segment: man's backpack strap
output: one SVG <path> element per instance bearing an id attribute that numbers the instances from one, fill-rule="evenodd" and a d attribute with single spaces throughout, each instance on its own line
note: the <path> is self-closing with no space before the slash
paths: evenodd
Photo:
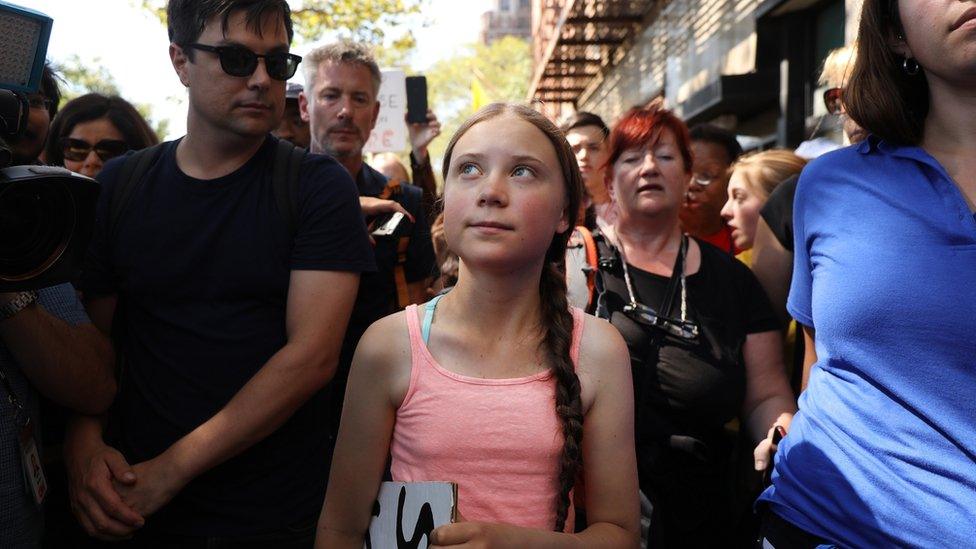
<path id="1" fill-rule="evenodd" d="M 587 310 L 591 310 L 595 302 L 596 277 L 598 268 L 598 252 L 597 247 L 591 232 L 587 227 L 581 225 L 576 227 L 574 231 L 582 240 L 585 251 L 586 259 L 586 266 L 584 270 L 586 277 L 586 283 L 590 297 L 587 306 Z"/>
<path id="2" fill-rule="evenodd" d="M 115 241 L 118 236 L 118 228 L 121 217 L 127 206 L 134 192 L 142 183 L 149 168 L 160 156 L 167 143 L 160 143 L 153 146 L 139 150 L 128 156 L 123 160 L 111 195 L 109 199 L 109 218 L 108 235 L 109 241 Z M 116 355 L 117 368 L 120 384 L 127 376 L 127 367 L 125 354 L 121 350 L 120 343 L 126 335 L 124 316 L 125 307 L 120 305 L 125 298 L 120 294 L 119 301 L 112 323 L 112 337 L 119 351 Z M 118 428 L 110 423 L 109 430 Z"/>
<path id="3" fill-rule="evenodd" d="M 161 143 L 138 151 L 126 157 L 122 164 L 109 204 L 109 235 L 116 235 L 119 221 L 134 191 L 142 182 L 146 173 L 162 152 L 165 143 Z"/>
<path id="4" fill-rule="evenodd" d="M 279 140 L 275 153 L 272 175 L 272 183 L 277 207 L 285 222 L 292 239 L 297 232 L 298 216 L 298 187 L 301 164 L 305 155 L 305 150 L 285 140 Z M 154 163 L 161 153 L 165 144 L 159 144 L 136 152 L 125 159 L 120 169 L 119 175 L 110 200 L 109 229 L 111 234 L 115 234 L 120 219 L 134 191 L 141 183 L 150 166 Z"/>
<path id="5" fill-rule="evenodd" d="M 597 265 L 594 278 L 594 299 L 586 312 L 609 321 L 610 315 L 605 300 L 606 284 L 604 278 L 606 272 L 615 272 L 621 269 L 621 260 L 617 252 L 600 231 L 596 230 L 593 234 L 593 240 L 597 254 Z"/>
<path id="6" fill-rule="evenodd" d="M 307 151 L 286 140 L 279 140 L 276 147 L 272 170 L 272 184 L 277 208 L 285 222 L 291 241 L 296 236 L 298 227 L 299 208 L 298 201 L 298 188 L 301 165 Z"/>

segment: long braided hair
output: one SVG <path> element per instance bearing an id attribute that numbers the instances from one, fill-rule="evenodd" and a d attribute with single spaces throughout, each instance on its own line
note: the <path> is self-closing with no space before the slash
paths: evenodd
<path id="1" fill-rule="evenodd" d="M 580 384 L 570 354 L 573 329 L 573 319 L 566 297 L 567 290 L 563 265 L 567 243 L 572 233 L 582 196 L 583 183 L 576 159 L 562 132 L 547 118 L 531 108 L 516 104 L 494 103 L 483 108 L 466 121 L 453 136 L 445 152 L 442 174 L 446 182 L 453 150 L 460 137 L 476 124 L 505 114 L 513 115 L 532 124 L 545 134 L 554 147 L 565 182 L 566 215 L 569 222 L 567 230 L 555 235 L 546 253 L 545 262 L 540 282 L 542 349 L 556 382 L 555 411 L 560 421 L 564 438 L 558 478 L 559 492 L 556 503 L 555 531 L 564 531 L 570 504 L 570 493 L 582 468 L 583 417 Z"/>

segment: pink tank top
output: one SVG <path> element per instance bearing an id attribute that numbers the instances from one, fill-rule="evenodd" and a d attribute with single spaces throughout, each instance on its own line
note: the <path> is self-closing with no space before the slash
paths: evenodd
<path id="1" fill-rule="evenodd" d="M 555 411 L 555 379 L 550 371 L 515 379 L 481 379 L 460 375 L 441 367 L 431 355 L 423 339 L 416 304 L 406 309 L 412 356 L 411 380 L 404 401 L 397 411 L 391 446 L 391 470 L 394 481 L 452 481 L 458 484 L 459 512 L 466 520 L 503 523 L 546 530 L 554 528 L 560 457 L 564 441 L 560 422 Z M 577 364 L 583 321 L 583 311 L 573 307 L 572 362 Z M 572 532 L 575 514 L 571 503 L 564 531 Z"/>

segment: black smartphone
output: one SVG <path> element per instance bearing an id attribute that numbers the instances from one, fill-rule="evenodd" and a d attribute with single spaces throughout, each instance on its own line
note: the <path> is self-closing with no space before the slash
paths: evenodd
<path id="1" fill-rule="evenodd" d="M 427 124 L 428 101 L 427 94 L 427 82 L 425 76 L 408 76 L 406 80 L 407 108 L 407 123 L 414 123 Z"/>

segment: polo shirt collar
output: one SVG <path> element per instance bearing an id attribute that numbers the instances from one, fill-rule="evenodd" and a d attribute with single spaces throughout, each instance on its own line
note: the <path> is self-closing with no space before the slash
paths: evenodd
<path id="1" fill-rule="evenodd" d="M 911 145 L 899 145 L 891 143 L 877 136 L 872 134 L 857 146 L 857 150 L 863 154 L 869 154 L 875 152 L 887 155 L 892 157 L 912 160 L 929 166 L 941 173 L 946 172 L 939 162 L 919 146 Z"/>

